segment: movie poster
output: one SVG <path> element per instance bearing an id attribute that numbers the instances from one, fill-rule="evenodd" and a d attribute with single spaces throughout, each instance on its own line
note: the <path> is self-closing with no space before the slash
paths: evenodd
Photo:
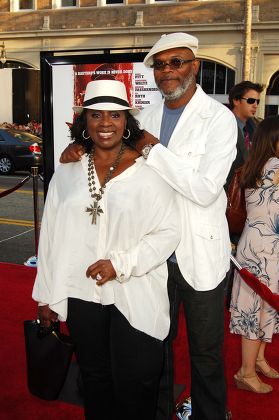
<path id="1" fill-rule="evenodd" d="M 153 70 L 144 66 L 142 62 L 128 62 L 124 63 L 108 63 L 86 64 L 73 64 L 53 66 L 52 70 L 53 94 L 53 133 L 54 155 L 54 166 L 57 167 L 61 153 L 69 143 L 70 139 L 69 127 L 75 118 L 73 106 L 82 106 L 86 87 L 89 81 L 104 79 L 115 79 L 124 83 L 126 87 L 128 99 L 132 106 L 141 109 L 159 101 L 161 96 L 155 84 L 153 76 Z"/>
<path id="2" fill-rule="evenodd" d="M 105 79 L 114 79 L 123 82 L 126 86 L 127 94 L 129 103 L 133 106 L 141 109 L 151 104 L 160 99 L 160 95 L 154 81 L 152 70 L 144 66 L 143 63 L 104 63 L 102 64 L 78 64 L 74 65 L 74 97 L 75 105 L 79 106 L 83 104 L 83 102 L 86 86 L 90 81 Z"/>

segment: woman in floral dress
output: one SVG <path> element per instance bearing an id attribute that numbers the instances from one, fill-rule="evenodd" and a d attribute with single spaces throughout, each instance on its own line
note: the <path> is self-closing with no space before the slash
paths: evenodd
<path id="1" fill-rule="evenodd" d="M 247 216 L 246 224 L 237 248 L 237 259 L 240 264 L 254 274 L 274 293 L 279 293 L 279 116 L 265 118 L 258 126 L 253 139 L 253 144 L 248 159 L 243 168 L 241 178 L 241 184 L 245 189 Z M 234 377 L 237 388 L 260 393 L 270 393 L 273 387 L 261 381 L 257 374 L 257 371 L 270 378 L 279 378 L 279 373 L 269 365 L 265 358 L 265 351 L 266 343 L 270 343 L 274 333 L 279 333 L 279 313 L 260 297 L 244 282 L 236 270 L 234 280 L 231 304 L 231 316 L 230 327 L 231 333 L 242 335 L 242 366 Z"/>

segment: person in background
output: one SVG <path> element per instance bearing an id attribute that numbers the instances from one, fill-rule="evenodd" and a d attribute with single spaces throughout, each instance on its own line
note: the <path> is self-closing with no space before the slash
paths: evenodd
<path id="1" fill-rule="evenodd" d="M 229 93 L 229 102 L 230 108 L 235 116 L 238 125 L 237 148 L 237 154 L 229 172 L 225 186 L 224 185 L 225 191 L 227 191 L 235 171 L 243 166 L 248 156 L 251 145 L 253 134 L 261 119 L 255 117 L 260 100 L 260 94 L 263 89 L 262 85 L 248 81 L 242 81 L 231 89 Z M 225 285 L 226 305 L 229 310 L 230 305 L 231 295 L 234 273 L 234 268 L 232 262 L 230 268 L 230 269 L 226 276 Z M 232 253 L 235 255 L 238 242 L 240 238 L 240 235 L 230 231 L 230 236 L 232 247 Z"/>
<path id="2" fill-rule="evenodd" d="M 86 420 L 131 420 L 154 420 L 157 402 L 158 385 L 163 363 L 163 341 L 168 334 L 170 323 L 167 284 L 167 260 L 179 242 L 179 228 L 174 191 L 162 178 L 146 165 L 145 161 L 131 145 L 136 144 L 143 134 L 133 116 L 137 110 L 129 106 L 124 83 L 114 80 L 98 80 L 87 84 L 83 106 L 73 107 L 80 114 L 71 127 L 71 138 L 82 145 L 86 153 L 78 163 L 58 166 L 50 183 L 41 228 L 38 258 L 38 270 L 33 291 L 33 299 L 39 302 L 39 318 L 42 324 L 47 327 L 58 318 L 67 322 L 74 344 L 83 382 L 85 416 Z"/>
<path id="3" fill-rule="evenodd" d="M 279 267 L 278 263 L 279 257 L 278 225 L 279 217 L 278 207 L 279 199 L 279 116 L 265 118 L 258 126 L 255 132 L 248 158 L 242 169 L 241 178 L 241 185 L 245 190 L 245 194 L 247 210 L 247 220 L 237 248 L 237 259 L 241 266 L 246 268 L 260 279 L 273 293 L 279 293 Z M 234 377 L 236 385 L 239 389 L 260 393 L 268 393 L 272 391 L 272 386 L 261 381 L 257 372 L 269 378 L 279 378 L 279 373 L 269 365 L 265 357 L 266 344 L 271 342 L 274 333 L 279 333 L 279 317 L 277 311 L 273 308 L 258 295 L 244 282 L 236 270 L 232 289 L 230 331 L 234 334 L 239 334 L 242 338 L 242 363 L 241 367 Z"/>
<path id="4" fill-rule="evenodd" d="M 171 420 L 174 412 L 173 387 L 173 361 L 172 344 L 177 332 L 179 303 L 183 304 L 187 327 L 191 366 L 191 378 L 192 420 L 224 420 L 226 416 L 226 387 L 223 362 L 224 312 L 224 287 L 223 280 L 229 267 L 230 255 L 230 243 L 225 213 L 227 200 L 223 187 L 236 153 L 237 126 L 235 118 L 229 109 L 207 95 L 195 81 L 199 70 L 199 61 L 196 56 L 198 48 L 198 38 L 186 33 L 172 33 L 163 36 L 158 40 L 144 59 L 144 65 L 153 68 L 155 81 L 163 97 L 162 101 L 143 109 L 138 117 L 143 128 L 153 135 L 146 133 L 135 146 L 146 160 L 146 164 L 175 190 L 181 239 L 175 253 L 168 262 L 169 275 L 168 286 L 171 309 L 171 326 L 170 333 L 165 343 L 165 363 L 160 385 L 156 420 Z M 60 158 L 65 162 L 78 160 L 83 152 L 77 145 L 69 145 Z"/>
<path id="5" fill-rule="evenodd" d="M 235 171 L 243 165 L 247 158 L 251 145 L 252 137 L 255 130 L 260 121 L 260 119 L 255 116 L 260 102 L 260 95 L 263 90 L 263 86 L 257 83 L 254 83 L 250 81 L 242 81 L 231 89 L 229 93 L 229 102 L 230 108 L 235 116 L 238 126 L 237 149 L 237 155 L 232 165 L 231 169 L 227 178 L 227 182 L 225 188 L 228 186 Z"/>

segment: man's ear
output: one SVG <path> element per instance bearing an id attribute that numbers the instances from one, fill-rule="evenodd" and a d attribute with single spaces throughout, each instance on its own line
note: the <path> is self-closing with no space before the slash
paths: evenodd
<path id="1" fill-rule="evenodd" d="M 196 77 L 199 71 L 200 65 L 200 61 L 199 59 L 195 59 L 192 63 L 194 71 L 194 74 Z"/>
<path id="2" fill-rule="evenodd" d="M 240 101 L 240 99 L 233 99 L 233 107 L 237 107 L 239 105 Z"/>

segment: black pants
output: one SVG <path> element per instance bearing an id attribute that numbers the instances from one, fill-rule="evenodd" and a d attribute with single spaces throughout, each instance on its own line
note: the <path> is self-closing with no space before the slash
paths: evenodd
<path id="1" fill-rule="evenodd" d="M 114 305 L 103 306 L 99 304 L 83 301 L 78 299 L 68 298 L 68 317 L 67 322 L 71 336 L 76 345 L 76 354 L 84 386 L 84 392 L 85 416 L 86 420 L 106 420 L 110 419 L 121 420 L 135 419 L 140 420 L 153 420 L 155 416 L 158 392 L 158 386 L 163 360 L 163 345 L 161 341 L 151 337 L 131 327 L 125 317 L 118 311 Z"/>
<path id="2" fill-rule="evenodd" d="M 164 371 L 160 381 L 159 397 L 156 420 L 171 420 L 174 409 L 173 394 L 173 358 L 172 343 L 177 334 L 179 307 L 182 301 L 186 320 L 191 367 L 191 378 L 192 420 L 224 420 L 226 408 L 226 386 L 225 382 L 222 351 L 224 335 L 224 287 L 223 283 L 213 290 L 200 292 L 193 289 L 183 278 L 177 264 L 168 262 L 169 274 L 168 286 L 171 308 L 171 328 L 169 336 L 165 343 L 165 350 Z"/>

